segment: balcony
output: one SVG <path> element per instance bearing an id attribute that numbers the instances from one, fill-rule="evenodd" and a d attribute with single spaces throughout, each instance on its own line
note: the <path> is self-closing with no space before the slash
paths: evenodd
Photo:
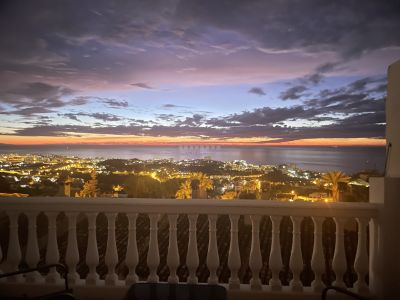
<path id="1" fill-rule="evenodd" d="M 229 299 L 240 299 L 248 297 L 275 299 L 319 299 L 323 287 L 328 283 L 351 290 L 364 295 L 375 296 L 375 284 L 374 267 L 377 263 L 377 232 L 379 205 L 371 203 L 317 203 L 244 200 L 224 201 L 199 199 L 194 200 L 93 198 L 8 198 L 2 200 L 0 208 L 2 212 L 2 247 L 4 260 L 0 268 L 4 271 L 15 271 L 22 265 L 33 267 L 42 264 L 65 263 L 69 269 L 68 276 L 77 299 L 122 299 L 130 285 L 138 281 L 201 284 L 220 284 L 226 287 Z M 24 293 L 31 295 L 60 288 L 62 284 L 59 272 L 52 268 L 47 274 L 33 273 L 25 277 L 15 276 L 1 282 L 1 294 L 20 295 Z M 347 232 L 353 231 L 354 255 L 350 254 Z M 339 295 L 331 295 L 332 300 Z"/>

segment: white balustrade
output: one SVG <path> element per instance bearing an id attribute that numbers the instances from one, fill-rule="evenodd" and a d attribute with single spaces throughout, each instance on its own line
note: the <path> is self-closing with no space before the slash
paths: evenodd
<path id="1" fill-rule="evenodd" d="M 46 215 L 48 219 L 48 236 L 47 243 L 46 260 L 46 264 L 55 264 L 59 262 L 59 253 L 57 239 L 57 233 L 56 220 L 58 213 L 56 212 L 47 212 Z M 55 267 L 50 268 L 49 272 L 46 277 L 46 282 L 53 283 L 57 283 L 60 279 L 60 275 L 57 271 Z"/>
<path id="2" fill-rule="evenodd" d="M 208 279 L 208 284 L 218 284 L 218 281 L 217 270 L 219 266 L 219 259 L 217 243 L 217 239 L 216 232 L 217 234 L 216 224 L 218 217 L 217 215 L 212 214 L 208 216 L 209 226 L 209 240 L 207 258 L 207 266 L 210 272 L 210 275 Z"/>
<path id="3" fill-rule="evenodd" d="M 241 265 L 241 261 L 239 249 L 238 234 L 238 227 L 239 215 L 230 215 L 231 228 L 230 231 L 230 246 L 229 251 L 228 264 L 231 274 L 229 280 L 229 289 L 240 289 L 240 280 L 238 276 L 238 272 Z"/>
<path id="4" fill-rule="evenodd" d="M 37 212 L 28 212 L 26 214 L 28 218 L 28 238 L 26 252 L 25 259 L 27 263 L 30 268 L 36 268 L 39 262 L 40 258 L 37 236 L 37 227 L 36 222 Z M 32 283 L 40 281 L 43 279 L 40 273 L 36 271 L 27 273 L 26 277 L 26 281 Z"/>
<path id="5" fill-rule="evenodd" d="M 118 255 L 116 243 L 115 232 L 115 224 L 117 213 L 106 213 L 108 224 L 107 246 L 106 250 L 105 259 L 105 263 L 107 267 L 108 271 L 105 280 L 106 285 L 114 285 L 117 283 L 118 277 L 115 272 L 115 268 L 118 262 Z"/>
<path id="6" fill-rule="evenodd" d="M 178 283 L 179 279 L 176 273 L 177 269 L 179 265 L 179 257 L 177 237 L 177 221 L 178 217 L 177 213 L 172 215 L 168 215 L 169 225 L 169 242 L 167 260 L 167 264 L 169 268 L 170 273 L 168 278 L 168 282 L 171 283 Z"/>
<path id="7" fill-rule="evenodd" d="M 192 284 L 198 284 L 198 279 L 196 273 L 199 264 L 199 260 L 197 244 L 197 222 L 198 214 L 188 214 L 189 224 L 189 237 L 187 255 L 186 260 L 186 264 L 189 271 L 189 275 L 187 279 L 187 283 Z"/>
<path id="8" fill-rule="evenodd" d="M 313 251 L 311 261 L 311 266 L 314 273 L 315 277 L 311 284 L 312 288 L 313 288 L 314 292 L 319 293 L 322 291 L 325 286 L 322 280 L 322 275 L 325 269 L 325 262 L 323 249 L 322 238 L 322 227 L 324 219 L 323 217 L 312 217 L 314 225 L 314 234 Z"/>
<path id="9" fill-rule="evenodd" d="M 127 215 L 129 223 L 128 234 L 128 242 L 125 263 L 128 268 L 129 273 L 126 278 L 126 284 L 129 285 L 136 283 L 138 281 L 138 277 L 135 270 L 137 265 L 139 261 L 138 251 L 137 247 L 136 228 L 137 213 L 128 213 Z"/>
<path id="10" fill-rule="evenodd" d="M 18 221 L 19 213 L 14 211 L 9 211 L 11 212 L 7 212 L 10 221 L 9 230 L 9 242 L 7 254 L 7 261 L 6 261 L 9 272 L 17 271 L 22 258 L 19 238 L 19 234 L 18 230 L 19 228 Z M 18 275 L 16 276 L 8 277 L 8 281 L 13 282 L 17 282 L 22 280 L 22 276 Z"/>
<path id="11" fill-rule="evenodd" d="M 65 261 L 68 268 L 68 279 L 71 284 L 75 284 L 79 282 L 80 278 L 79 274 L 77 272 L 76 267 L 79 261 L 79 254 L 76 229 L 76 225 L 78 213 L 76 212 L 67 212 L 66 214 L 68 221 L 68 234 L 67 247 Z"/>
<path id="12" fill-rule="evenodd" d="M 147 264 L 149 268 L 150 272 L 147 281 L 152 283 L 156 283 L 159 279 L 157 273 L 157 269 L 159 265 L 160 261 L 159 251 L 158 244 L 158 223 L 159 215 L 157 214 L 151 214 L 149 215 L 150 221 L 150 232 L 149 245 L 147 257 Z"/>
<path id="13" fill-rule="evenodd" d="M 335 217 L 334 219 L 336 226 L 336 234 L 335 245 L 334 256 L 332 262 L 332 267 L 336 277 L 335 282 L 334 280 L 333 285 L 344 288 L 345 284 L 343 280 L 343 276 L 346 271 L 346 260 L 344 244 L 344 227 L 346 220 L 346 218 L 339 217 Z"/>
<path id="14" fill-rule="evenodd" d="M 279 277 L 279 274 L 283 266 L 282 261 L 281 249 L 280 242 L 280 224 L 282 217 L 280 216 L 271 216 L 272 226 L 272 241 L 270 254 L 269 261 L 269 267 L 271 271 L 272 276 L 269 283 L 271 290 L 281 290 L 281 285 L 282 287 L 281 281 Z"/>
<path id="15" fill-rule="evenodd" d="M 237 200 L 230 202 L 203 199 L 187 201 L 144 199 L 101 199 L 79 200 L 67 198 L 39 198 L 12 200 L 4 199 L 0 207 L 9 217 L 9 237 L 6 258 L 1 267 L 3 272 L 16 271 L 21 263 L 21 249 L 18 224 L 20 212 L 28 216 L 28 228 L 25 260 L 30 267 L 36 267 L 40 259 L 36 224 L 39 213 L 44 212 L 48 220 L 47 236 L 39 236 L 40 240 L 47 240 L 45 260 L 47 264 L 58 263 L 60 258 L 58 241 L 63 238 L 56 235 L 62 232 L 67 240 L 66 247 L 65 262 L 69 270 L 68 278 L 71 283 L 79 286 L 96 285 L 120 286 L 116 269 L 118 262 L 118 248 L 121 244 L 116 235 L 116 220 L 118 213 L 125 214 L 129 221 L 125 261 L 128 271 L 125 281 L 127 286 L 139 281 L 136 271 L 139 261 L 138 240 L 147 238 L 138 235 L 136 225 L 139 212 L 146 215 L 150 218 L 150 227 L 147 262 L 150 271 L 147 282 L 158 282 L 159 278 L 157 272 L 160 262 L 160 254 L 158 236 L 158 225 L 160 213 L 167 214 L 169 226 L 169 238 L 163 237 L 161 248 L 167 243 L 166 263 L 169 270 L 168 283 L 179 283 L 177 272 L 180 265 L 178 242 L 181 242 L 178 233 L 178 215 L 187 215 L 189 221 L 186 263 L 188 270 L 187 283 L 198 284 L 197 271 L 199 264 L 199 252 L 197 236 L 197 222 L 199 213 L 208 215 L 208 247 L 206 263 L 210 273 L 207 284 L 219 284 L 217 271 L 220 266 L 218 243 L 223 247 L 227 246 L 224 240 L 217 241 L 217 221 L 219 215 L 230 216 L 230 238 L 228 264 L 230 270 L 229 289 L 239 293 L 246 292 L 247 288 L 241 289 L 240 270 L 241 266 L 239 225 L 240 215 L 251 217 L 251 245 L 245 245 L 250 248 L 249 266 L 252 273 L 250 288 L 254 290 L 267 291 L 282 291 L 278 294 L 295 292 L 307 294 L 311 291 L 318 295 L 325 286 L 322 280 L 326 264 L 323 243 L 323 223 L 328 218 L 334 218 L 336 229 L 335 250 L 331 267 L 337 277 L 333 285 L 345 287 L 343 277 L 346 271 L 346 254 L 344 246 L 344 225 L 347 220 L 356 220 L 358 224 L 358 241 L 354 269 L 357 274 L 357 280 L 354 284 L 354 291 L 364 294 L 371 293 L 366 277 L 370 275 L 369 260 L 377 262 L 372 256 L 376 253 L 375 244 L 367 245 L 368 237 L 367 225 L 371 221 L 379 225 L 376 206 L 368 204 L 330 203 L 278 203 L 266 201 L 245 201 Z M 301 224 L 304 217 L 311 217 L 314 225 L 314 235 L 311 262 L 311 268 L 315 275 L 311 287 L 303 286 L 300 277 L 304 265 L 301 244 L 304 238 L 301 234 Z M 283 270 L 280 235 L 282 216 L 290 216 L 293 226 L 289 266 L 293 276 L 288 289 L 283 289 L 279 274 Z M 99 264 L 99 254 L 97 242 L 96 225 L 97 214 L 104 211 L 107 221 L 107 241 L 105 257 L 106 275 L 104 280 L 100 280 L 96 270 Z M 89 272 L 82 281 L 77 271 L 79 260 L 77 223 L 82 221 L 78 217 L 81 213 L 87 216 L 88 224 L 87 232 L 80 231 L 87 228 L 79 227 L 79 234 L 87 234 L 87 245 L 85 260 Z M 272 222 L 271 235 L 272 240 L 270 252 L 265 254 L 266 249 L 261 249 L 260 232 L 261 219 L 265 216 L 269 216 Z M 263 265 L 262 254 L 270 256 L 268 265 L 271 276 L 268 289 L 263 289 L 260 273 Z M 46 276 L 45 283 L 52 284 L 60 281 L 60 274 L 53 267 Z M 68 220 L 68 228 L 57 231 L 57 215 L 64 212 Z M 26 276 L 26 281 L 30 283 L 43 283 L 43 277 L 38 273 L 33 273 Z M 24 285 L 21 276 L 13 276 L 6 281 Z M 0 261 L 5 251 L 0 248 Z M 205 237 L 198 240 L 203 242 Z"/>
<path id="16" fill-rule="evenodd" d="M 300 280 L 300 274 L 303 269 L 303 261 L 301 249 L 301 222 L 303 218 L 298 216 L 294 217 L 292 215 L 291 219 L 293 224 L 292 243 L 292 247 L 289 265 L 293 275 L 293 278 L 290 282 L 290 286 L 293 291 L 303 291 L 303 286 Z"/>
<path id="17" fill-rule="evenodd" d="M 366 236 L 367 232 L 367 226 L 369 222 L 369 218 L 357 218 L 358 230 L 358 239 L 357 250 L 355 259 L 354 268 L 357 273 L 357 280 L 354 285 L 355 288 L 358 293 L 367 293 L 369 290 L 368 286 L 366 283 L 366 276 L 368 273 L 369 266 L 369 262 L 367 250 L 367 240 Z"/>
<path id="18" fill-rule="evenodd" d="M 99 262 L 99 257 L 97 241 L 96 226 L 97 213 L 93 212 L 89 212 L 91 213 L 87 213 L 88 221 L 88 240 L 86 256 L 86 263 L 89 268 L 89 273 L 86 278 L 86 283 L 90 285 L 98 284 L 99 276 L 97 273 L 96 268 Z"/>
<path id="19" fill-rule="evenodd" d="M 259 233 L 259 228 L 261 216 L 257 215 L 251 215 L 252 231 L 252 238 L 249 265 L 252 272 L 252 277 L 250 281 L 250 285 L 252 289 L 261 290 L 261 282 L 259 274 L 262 267 L 262 260 L 260 248 Z"/>

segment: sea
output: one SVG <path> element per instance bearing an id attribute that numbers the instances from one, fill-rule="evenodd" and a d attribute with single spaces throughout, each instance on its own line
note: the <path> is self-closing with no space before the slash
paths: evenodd
<path id="1" fill-rule="evenodd" d="M 368 170 L 384 171 L 385 161 L 385 147 L 318 147 L 310 146 L 306 147 L 288 146 L 218 146 L 162 146 L 100 145 L 45 145 L 22 146 L 8 145 L 0 145 L 0 153 L 40 154 L 45 155 L 52 154 L 56 155 L 73 156 L 84 158 L 110 158 L 131 159 L 135 158 L 143 160 L 156 159 L 171 159 L 176 161 L 206 158 L 214 160 L 225 161 L 243 160 L 251 164 L 270 165 L 292 164 L 304 170 L 324 172 L 338 170 L 351 174 Z"/>

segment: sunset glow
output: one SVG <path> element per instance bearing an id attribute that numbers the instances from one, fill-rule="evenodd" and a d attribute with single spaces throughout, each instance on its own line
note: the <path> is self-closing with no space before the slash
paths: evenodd
<path id="1" fill-rule="evenodd" d="M 374 2 L 353 10 L 346 4 L 329 5 L 323 1 L 314 4 L 258 1 L 228 3 L 224 1 L 185 1 L 171 2 L 133 1 L 121 2 L 97 1 L 79 8 L 69 2 L 40 1 L 44 5 L 36 5 L 34 0 L 19 6 L 18 1 L 8 1 L 2 6 L 0 31 L 2 38 L 0 52 L 0 144 L 101 144 L 164 145 L 199 144 L 242 145 L 356 145 L 373 146 L 385 144 L 385 124 L 386 68 L 400 56 L 400 38 L 390 33 L 399 31 L 398 17 L 390 3 Z M 367 24 L 373 24 L 380 31 L 372 30 Z M 296 11 L 295 15 L 281 13 L 285 11 Z"/>

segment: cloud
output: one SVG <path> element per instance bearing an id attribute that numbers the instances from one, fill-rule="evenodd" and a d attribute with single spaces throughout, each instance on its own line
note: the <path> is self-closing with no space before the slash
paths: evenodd
<path id="1" fill-rule="evenodd" d="M 253 87 L 247 92 L 250 93 L 255 94 L 259 96 L 262 96 L 266 95 L 266 94 L 262 88 L 258 87 Z"/>
<path id="2" fill-rule="evenodd" d="M 195 0 L 181 1 L 122 1 L 90 0 L 78 10 L 75 1 L 56 2 L 47 0 L 41 0 L 39 5 L 32 3 L 21 4 L 17 1 L 5 1 L 0 11 L 2 46 L 0 50 L 0 65 L 2 85 L 40 80 L 49 84 L 67 85 L 74 89 L 102 89 L 125 88 L 132 82 L 138 88 L 154 88 L 145 82 L 151 82 L 156 86 L 167 83 L 177 85 L 199 85 L 232 82 L 243 82 L 255 84 L 261 78 L 270 80 L 281 79 L 289 74 L 300 77 L 310 72 L 315 66 L 331 62 L 328 67 L 320 68 L 320 72 L 332 70 L 332 62 L 355 59 L 379 51 L 381 55 L 373 56 L 381 63 L 376 67 L 360 63 L 357 67 L 382 70 L 390 58 L 386 58 L 381 54 L 391 48 L 393 54 L 400 45 L 400 37 L 392 32 L 400 32 L 399 9 L 398 1 L 334 1 L 280 1 L 276 0 L 228 1 Z"/>
<path id="3" fill-rule="evenodd" d="M 302 85 L 298 85 L 290 88 L 280 94 L 280 99 L 285 100 L 295 100 L 300 98 L 304 95 L 300 94 L 308 89 L 306 87 Z"/>
<path id="4" fill-rule="evenodd" d="M 169 103 L 167 104 L 165 104 L 161 106 L 161 108 L 166 110 L 180 108 L 190 108 L 187 106 L 178 105 Z"/>
<path id="5" fill-rule="evenodd" d="M 67 87 L 63 86 L 56 86 L 41 82 L 29 82 L 4 90 L 0 90 L 0 97 L 2 102 L 13 106 L 19 108 L 27 107 L 40 106 L 48 108 L 57 108 L 62 107 L 69 104 L 69 102 L 63 99 L 63 97 L 72 95 L 75 91 Z"/>
<path id="6" fill-rule="evenodd" d="M 55 111 L 44 107 L 25 107 L 15 110 L 1 112 L 1 114 L 14 115 L 27 116 L 31 116 L 39 114 L 46 114 L 54 112 Z"/>
<path id="7" fill-rule="evenodd" d="M 101 101 L 109 106 L 109 107 L 114 108 L 127 108 L 128 106 L 128 102 L 124 100 L 119 100 L 108 98 L 106 98 Z"/>
<path id="8" fill-rule="evenodd" d="M 78 117 L 89 117 L 93 118 L 97 120 L 100 120 L 104 122 L 108 122 L 110 121 L 112 122 L 119 121 L 123 120 L 123 118 L 109 113 L 90 113 L 80 112 L 78 113 L 69 113 L 59 114 L 59 116 L 63 116 L 72 120 L 78 121 L 81 122 L 80 118 Z"/>
<path id="9" fill-rule="evenodd" d="M 155 89 L 154 87 L 150 86 L 149 85 L 145 83 L 140 83 L 141 82 L 137 83 L 133 83 L 129 85 L 137 87 L 144 89 Z"/>

